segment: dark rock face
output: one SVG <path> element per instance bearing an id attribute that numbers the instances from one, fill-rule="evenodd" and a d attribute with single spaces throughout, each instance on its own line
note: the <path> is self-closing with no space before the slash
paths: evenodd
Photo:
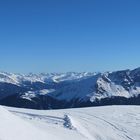
<path id="1" fill-rule="evenodd" d="M 109 73 L 109 72 L 101 74 L 101 73 L 89 76 L 71 80 L 66 80 L 58 82 L 54 82 L 53 80 L 50 82 L 44 81 L 46 82 L 39 82 L 23 81 L 18 85 L 10 83 L 4 82 L 0 82 L 0 104 L 3 105 L 23 108 L 42 109 L 61 109 L 65 108 L 88 107 L 94 106 L 115 105 L 140 105 L 140 68 L 131 71 L 130 70 L 118 71 Z"/>

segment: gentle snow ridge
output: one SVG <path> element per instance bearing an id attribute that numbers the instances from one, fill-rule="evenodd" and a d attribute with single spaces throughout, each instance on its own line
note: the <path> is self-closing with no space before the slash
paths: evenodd
<path id="1" fill-rule="evenodd" d="M 47 133 L 47 130 L 45 133 L 38 128 L 33 125 L 30 123 L 22 119 L 17 116 L 14 115 L 2 107 L 0 105 L 0 121 L 1 119 L 0 124 L 0 140 L 46 140 L 46 138 L 51 140 L 51 139 L 57 140 L 59 139 L 49 133 Z"/>
<path id="2" fill-rule="evenodd" d="M 47 140 L 45 139 L 52 140 L 108 140 L 140 140 L 140 106 L 108 106 L 106 107 L 95 107 L 79 109 L 55 110 L 41 111 L 38 110 L 22 109 L 5 107 L 6 109 L 0 107 L 0 119 L 3 121 L 0 121 L 0 139 L 3 140 Z M 10 112 L 6 110 L 7 108 Z"/>

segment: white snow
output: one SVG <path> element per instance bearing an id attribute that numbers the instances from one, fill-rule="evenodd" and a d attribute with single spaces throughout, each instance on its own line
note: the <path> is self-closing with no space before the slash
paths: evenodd
<path id="1" fill-rule="evenodd" d="M 36 127 L 32 124 L 27 121 L 26 121 L 23 119 L 14 115 L 2 107 L 0 107 L 0 140 L 43 140 L 50 139 L 59 140 L 55 137 L 57 136 L 54 136 L 47 132 L 47 129 L 46 132 L 41 131 L 40 129 Z"/>
<path id="2" fill-rule="evenodd" d="M 55 91 L 54 89 L 42 89 L 44 90 L 34 91 L 30 91 L 23 93 L 25 94 L 20 95 L 20 98 L 32 101 L 32 97 L 33 98 L 37 97 L 37 95 L 45 95 Z"/>
<path id="3" fill-rule="evenodd" d="M 20 85 L 22 82 L 27 81 L 32 82 L 30 83 L 39 82 L 45 83 L 50 82 L 54 82 L 58 83 L 64 81 L 74 80 L 83 78 L 95 75 L 95 73 L 89 73 L 85 72 L 79 73 L 74 72 L 60 73 L 48 73 L 34 74 L 32 73 L 24 75 L 25 74 L 16 74 L 4 72 L 0 72 L 0 82 L 9 83 L 17 85 Z"/>
<path id="4" fill-rule="evenodd" d="M 54 89 L 42 89 L 44 90 L 40 90 L 39 93 L 41 95 L 45 95 L 49 93 L 51 93 L 55 91 Z"/>
<path id="5" fill-rule="evenodd" d="M 56 110 L 46 110 L 48 111 L 38 110 L 22 109 L 7 107 L 0 107 L 0 140 L 57 140 L 113 140 L 140 140 L 140 106 L 107 106 L 105 107 L 96 107 L 76 109 Z"/>
<path id="6" fill-rule="evenodd" d="M 1 72 L 0 73 L 0 82 L 9 83 L 17 85 L 19 84 L 17 77 L 17 75 L 11 73 Z"/>

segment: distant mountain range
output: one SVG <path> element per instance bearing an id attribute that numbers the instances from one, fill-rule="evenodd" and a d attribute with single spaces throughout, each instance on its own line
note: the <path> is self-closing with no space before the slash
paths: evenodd
<path id="1" fill-rule="evenodd" d="M 66 73 L 34 74 L 31 73 L 27 75 L 8 73 L 4 72 L 0 72 L 0 104 L 3 105 L 18 107 L 26 108 L 41 109 L 57 109 L 64 108 L 87 107 L 93 106 L 112 105 L 140 105 L 140 68 L 132 70 L 125 70 L 112 72 L 98 73 L 85 73 L 87 72 L 80 73 L 72 72 Z"/>

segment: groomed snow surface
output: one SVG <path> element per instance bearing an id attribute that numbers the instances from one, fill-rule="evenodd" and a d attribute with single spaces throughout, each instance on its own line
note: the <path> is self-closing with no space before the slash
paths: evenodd
<path id="1" fill-rule="evenodd" d="M 20 109 L 0 106 L 0 140 L 140 140 L 140 106 L 116 106 L 96 107 L 76 109 L 58 110 L 50 110 L 44 111 L 40 110 Z"/>

